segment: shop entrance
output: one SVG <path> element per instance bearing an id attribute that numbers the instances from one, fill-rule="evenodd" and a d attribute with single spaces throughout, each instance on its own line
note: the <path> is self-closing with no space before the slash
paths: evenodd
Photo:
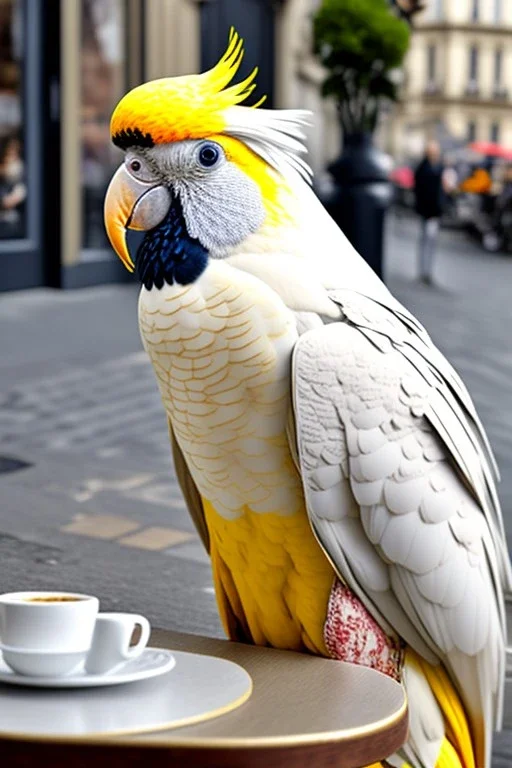
<path id="1" fill-rule="evenodd" d="M 45 283 L 45 269 L 42 244 L 42 104 L 41 31 L 41 3 L 31 3 L 29 24 L 27 0 L 4 0 L 0 4 L 0 291 L 21 289 L 41 285 Z"/>
<path id="2" fill-rule="evenodd" d="M 0 291 L 17 290 L 40 286 L 70 287 L 130 279 L 110 248 L 103 225 L 103 200 L 108 183 L 122 155 L 110 142 L 109 123 L 112 107 L 127 89 L 141 80 L 142 20 L 143 0 L 67 0 L 63 2 L 39 2 L 35 0 L 0 0 Z"/>

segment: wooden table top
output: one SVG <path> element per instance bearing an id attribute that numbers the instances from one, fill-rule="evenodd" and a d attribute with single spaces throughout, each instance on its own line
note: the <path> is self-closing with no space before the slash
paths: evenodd
<path id="1" fill-rule="evenodd" d="M 367 668 L 295 653 L 243 645 L 220 640 L 154 629 L 149 645 L 227 658 L 243 666 L 252 677 L 254 686 L 250 699 L 236 710 L 217 718 L 195 725 L 145 734 L 98 738 L 78 742 L 71 739 L 24 740 L 0 738 L 2 761 L 11 768 L 31 765 L 73 768 L 177 768 L 185 765 L 189 768 L 299 768 L 361 768 L 391 754 L 405 741 L 407 730 L 406 698 L 402 686 L 386 676 Z"/>

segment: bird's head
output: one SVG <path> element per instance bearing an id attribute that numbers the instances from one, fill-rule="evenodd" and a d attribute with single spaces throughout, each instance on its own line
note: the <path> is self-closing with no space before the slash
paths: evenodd
<path id="1" fill-rule="evenodd" d="M 135 267 L 146 288 L 161 287 L 164 282 L 186 284 L 194 281 L 204 269 L 209 258 L 222 258 L 235 251 L 252 235 L 266 228 L 284 226 L 287 215 L 286 197 L 299 175 L 309 180 L 310 170 L 300 155 L 305 151 L 301 126 L 307 121 L 308 113 L 300 110 L 275 111 L 239 106 L 255 88 L 256 69 L 241 83 L 230 85 L 243 57 L 243 41 L 231 30 L 228 48 L 216 66 L 204 74 L 160 79 L 136 87 L 121 99 L 112 116 L 111 133 L 113 142 L 125 151 L 125 159 L 111 181 L 105 200 L 105 220 L 108 236 L 119 257 L 131 272 Z M 126 239 L 127 229 L 146 232 L 133 263 Z"/>

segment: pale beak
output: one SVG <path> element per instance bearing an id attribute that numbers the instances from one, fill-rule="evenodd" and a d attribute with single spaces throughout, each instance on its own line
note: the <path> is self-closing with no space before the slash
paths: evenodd
<path id="1" fill-rule="evenodd" d="M 125 266 L 132 273 L 135 266 L 130 255 L 126 241 L 126 230 L 131 229 L 139 231 L 147 231 L 158 225 L 168 213 L 172 200 L 171 192 L 167 187 L 137 180 L 130 175 L 123 164 L 117 170 L 111 181 L 106 194 L 104 208 L 104 218 L 107 234 L 114 249 Z"/>

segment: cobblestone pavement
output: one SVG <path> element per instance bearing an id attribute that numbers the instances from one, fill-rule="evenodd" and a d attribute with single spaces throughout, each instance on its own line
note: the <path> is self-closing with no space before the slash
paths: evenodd
<path id="1" fill-rule="evenodd" d="M 87 589 L 99 595 L 104 610 L 124 608 L 144 612 L 155 625 L 220 635 L 209 565 L 189 519 L 172 471 L 166 425 L 154 377 L 138 338 L 136 311 L 138 287 L 130 285 L 101 287 L 66 293 L 38 290 L 0 296 L 0 545 L 2 589 L 37 587 Z M 387 279 L 395 295 L 425 323 L 433 338 L 464 377 L 493 443 L 503 475 L 501 493 L 509 536 L 512 532 L 512 411 L 511 406 L 512 352 L 509 335 L 512 314 L 510 295 L 512 258 L 485 255 L 460 234 L 442 232 L 434 288 L 416 282 L 415 244 L 416 223 L 408 218 L 391 219 L 388 226 Z M 494 768 L 512 766 L 512 737 L 508 731 L 496 739 Z M 512 699 L 507 706 L 507 722 L 512 728 Z"/>
<path id="2" fill-rule="evenodd" d="M 172 471 L 166 422 L 152 370 L 140 345 L 136 319 L 138 289 L 135 285 L 94 288 L 70 294 L 44 290 L 5 295 L 0 298 L 0 348 L 0 548 L 2 552 L 2 589 L 67 586 L 77 589 L 87 588 L 99 596 L 105 611 L 123 605 L 145 613 L 154 625 L 222 635 L 214 600 L 209 563 L 191 523 Z M 13 472 L 19 459 L 24 465 Z"/>
<path id="3" fill-rule="evenodd" d="M 161 456 L 169 451 L 161 403 L 157 395 L 153 373 L 143 350 L 121 358 L 88 366 L 80 366 L 21 384 L 0 397 L 0 427 L 5 445 L 16 445 L 18 449 L 42 452 L 70 451 L 75 452 L 90 452 L 106 458 L 123 454 L 130 447 L 131 452 Z"/>

